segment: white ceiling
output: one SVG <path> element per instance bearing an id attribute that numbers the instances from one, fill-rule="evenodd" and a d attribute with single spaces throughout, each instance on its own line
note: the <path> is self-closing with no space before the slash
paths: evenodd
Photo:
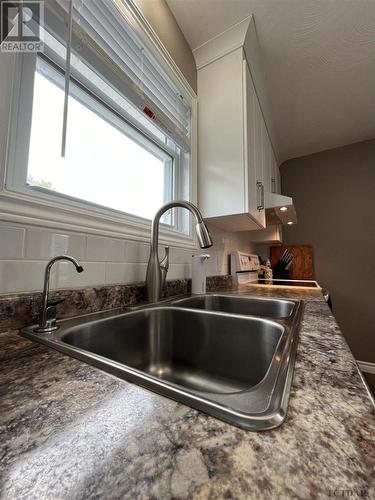
<path id="1" fill-rule="evenodd" d="M 166 0 L 192 50 L 252 13 L 255 19 L 263 65 L 266 89 L 272 112 L 272 119 L 281 161 L 292 158 L 368 139 L 375 138 L 375 0 Z"/>

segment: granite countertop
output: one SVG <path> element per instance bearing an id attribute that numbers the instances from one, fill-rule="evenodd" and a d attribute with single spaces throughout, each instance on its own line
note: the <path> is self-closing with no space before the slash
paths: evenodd
<path id="1" fill-rule="evenodd" d="M 287 418 L 282 426 L 273 430 L 259 433 L 245 431 L 105 373 L 100 370 L 48 348 L 33 343 L 10 331 L 0 335 L 1 376 L 0 445 L 0 498 L 4 499 L 163 498 L 243 498 L 302 499 L 338 496 L 345 489 L 374 499 L 375 428 L 374 409 L 353 357 L 331 313 L 318 290 L 247 288 L 250 294 L 304 299 L 306 303 Z"/>

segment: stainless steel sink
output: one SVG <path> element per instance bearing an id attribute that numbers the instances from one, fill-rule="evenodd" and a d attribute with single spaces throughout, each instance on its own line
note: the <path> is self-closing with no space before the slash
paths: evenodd
<path id="1" fill-rule="evenodd" d="M 230 295 L 206 294 L 184 298 L 173 302 L 174 306 L 180 306 L 186 308 L 202 309 L 212 311 L 219 311 L 233 314 L 250 315 L 272 318 L 286 318 L 290 317 L 295 306 L 295 302 L 288 300 L 280 300 Z"/>
<path id="2" fill-rule="evenodd" d="M 75 327 L 62 336 L 61 340 L 70 345 L 99 355 L 167 381 L 195 391 L 218 393 L 230 393 L 246 390 L 258 384 L 266 375 L 283 332 L 283 326 L 253 318 L 231 317 L 212 314 L 203 314 L 199 311 L 164 307 L 160 307 L 135 312 L 114 318 Z M 103 326 L 108 332 L 103 335 Z"/>
<path id="3" fill-rule="evenodd" d="M 60 329 L 50 334 L 35 333 L 32 326 L 23 330 L 23 335 L 99 367 L 104 370 L 239 426 L 251 430 L 266 430 L 280 425 L 285 417 L 292 375 L 297 341 L 297 333 L 302 304 L 292 300 L 292 313 L 287 319 L 275 321 L 263 318 L 188 308 L 172 305 L 158 305 L 120 314 L 105 313 L 89 315 L 59 322 Z"/>

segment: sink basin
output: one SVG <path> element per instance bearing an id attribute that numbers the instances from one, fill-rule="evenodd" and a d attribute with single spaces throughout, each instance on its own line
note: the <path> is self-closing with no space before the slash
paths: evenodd
<path id="1" fill-rule="evenodd" d="M 295 306 L 295 302 L 286 300 L 276 299 L 258 298 L 229 295 L 208 294 L 194 296 L 174 301 L 172 305 L 188 308 L 201 309 L 211 311 L 219 311 L 234 314 L 249 315 L 272 318 L 286 318 L 290 317 Z"/>
<path id="2" fill-rule="evenodd" d="M 254 318 L 250 320 L 217 315 L 169 307 L 160 307 L 140 311 L 85 325 L 75 327 L 61 337 L 61 341 L 72 346 L 94 353 L 161 379 L 195 391 L 222 393 L 239 392 L 250 388 L 259 383 L 267 373 L 283 331 L 280 325 Z"/>
<path id="3" fill-rule="evenodd" d="M 251 430 L 263 430 L 273 428 L 281 424 L 285 417 L 293 369 L 301 304 L 293 301 L 293 313 L 289 318 L 280 322 L 258 317 L 239 315 L 166 305 L 158 305 L 120 314 L 105 313 L 89 315 L 59 322 L 59 329 L 49 334 L 36 333 L 31 326 L 23 330 L 23 335 L 94 365 L 106 371 L 198 409 L 243 428 Z"/>

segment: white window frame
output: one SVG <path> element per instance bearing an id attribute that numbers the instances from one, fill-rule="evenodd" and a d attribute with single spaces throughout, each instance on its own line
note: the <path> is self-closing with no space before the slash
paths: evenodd
<path id="1" fill-rule="evenodd" d="M 78 208 L 90 208 L 106 214 L 118 213 L 124 216 L 124 212 L 64 194 L 35 186 L 26 185 L 28 170 L 28 157 L 30 133 L 30 116 L 32 112 L 32 101 L 30 97 L 30 91 L 33 87 L 36 61 L 36 56 L 32 54 L 21 55 L 20 76 L 15 79 L 20 81 L 14 88 L 19 90 L 19 96 L 15 89 L 14 104 L 14 112 L 18 119 L 17 129 L 10 141 L 9 160 L 10 167 L 6 180 L 6 187 L 11 191 L 37 196 L 47 200 L 53 201 L 59 198 L 63 202 L 71 204 Z M 171 168 L 166 169 L 165 175 L 170 186 L 169 193 L 164 193 L 164 202 L 168 201 L 168 195 L 173 198 L 179 195 L 178 180 L 180 173 L 179 156 L 175 153 L 175 149 L 157 140 L 157 139 L 139 131 L 111 106 L 100 96 L 90 94 L 72 79 L 70 86 L 70 94 L 77 99 L 85 106 L 147 150 L 162 161 L 172 160 Z M 47 58 L 41 57 L 41 63 L 47 71 L 51 71 L 50 75 L 57 77 L 63 85 L 63 73 Z M 173 214 L 169 218 L 168 225 L 176 231 L 182 232 L 185 222 Z M 142 217 L 134 215 L 132 217 Z"/>
<path id="2" fill-rule="evenodd" d="M 118 237 L 140 241 L 149 241 L 150 237 L 151 222 L 143 218 L 123 213 L 93 204 L 79 201 L 63 195 L 24 185 L 24 171 L 22 178 L 23 188 L 19 189 L 21 179 L 16 176 L 21 164 L 27 166 L 28 145 L 14 144 L 13 138 L 22 135 L 29 134 L 31 126 L 31 113 L 23 112 L 32 102 L 32 84 L 20 90 L 23 82 L 22 74 L 34 72 L 35 62 L 30 54 L 1 54 L 0 59 L 0 199 L 0 219 L 10 222 L 47 227 L 55 229 Z M 197 153 L 196 143 L 197 117 L 197 97 L 142 14 L 131 0 L 125 6 L 126 17 L 141 38 L 168 73 L 192 107 L 191 142 L 189 173 L 189 192 L 187 193 L 178 175 L 174 180 L 174 198 L 177 193 L 185 193 L 182 197 L 196 203 L 197 193 L 197 169 L 196 165 Z M 197 244 L 192 229 L 192 221 L 189 217 L 188 235 L 181 232 L 184 222 L 180 214 L 177 221 L 175 213 L 172 227 L 161 223 L 160 234 L 160 243 L 187 248 L 194 248 Z M 175 164 L 174 171 L 178 174 L 181 168 Z M 23 103 L 19 101 L 19 96 L 23 96 L 27 102 Z"/>

